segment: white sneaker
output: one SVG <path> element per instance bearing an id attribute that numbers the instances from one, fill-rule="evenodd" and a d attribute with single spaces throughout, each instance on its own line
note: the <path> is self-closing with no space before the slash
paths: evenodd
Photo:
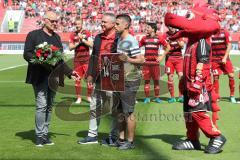
<path id="1" fill-rule="evenodd" d="M 87 100 L 90 104 L 91 100 L 91 97 L 89 96 L 88 95 Z"/>
<path id="2" fill-rule="evenodd" d="M 230 96 L 230 99 L 231 103 L 237 103 L 237 102 L 234 96 Z"/>
<path id="3" fill-rule="evenodd" d="M 80 104 L 82 100 L 80 99 L 82 98 L 78 98 L 76 102 L 74 103 L 79 104 Z"/>

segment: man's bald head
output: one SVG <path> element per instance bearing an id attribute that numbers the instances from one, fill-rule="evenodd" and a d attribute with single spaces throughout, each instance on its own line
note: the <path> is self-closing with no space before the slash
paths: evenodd
<path id="1" fill-rule="evenodd" d="M 55 12 L 51 11 L 47 11 L 44 16 L 43 19 L 44 17 L 44 28 L 51 32 L 54 32 L 52 31 L 56 30 L 58 22 L 58 16 Z"/>
<path id="2" fill-rule="evenodd" d="M 58 15 L 54 12 L 52 11 L 48 11 L 44 14 L 44 18 L 47 19 L 52 19 L 57 20 L 58 19 Z"/>

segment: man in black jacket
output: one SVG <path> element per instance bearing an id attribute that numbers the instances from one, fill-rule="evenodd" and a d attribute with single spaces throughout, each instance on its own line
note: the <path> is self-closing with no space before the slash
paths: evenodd
<path id="1" fill-rule="evenodd" d="M 41 147 L 44 145 L 53 145 L 54 143 L 50 141 L 48 133 L 49 131 L 49 126 L 51 115 L 53 101 L 55 96 L 57 87 L 64 85 L 64 74 L 68 76 L 69 78 L 73 78 L 74 80 L 78 79 L 78 75 L 71 69 L 62 61 L 58 62 L 53 68 L 49 68 L 43 65 L 30 63 L 32 58 L 33 58 L 35 47 L 40 44 L 46 42 L 60 48 L 61 51 L 63 51 L 63 48 L 60 37 L 57 33 L 53 32 L 56 28 L 58 19 L 56 13 L 49 11 L 44 16 L 44 25 L 42 29 L 31 31 L 27 36 L 25 43 L 24 54 L 24 58 L 28 63 L 28 68 L 27 72 L 26 83 L 32 84 L 34 91 L 35 95 L 36 107 L 35 124 L 36 142 L 36 146 Z"/>
<path id="2" fill-rule="evenodd" d="M 97 35 L 94 40 L 93 49 L 90 59 L 88 68 L 87 77 L 87 81 L 88 85 L 95 85 L 94 90 L 91 97 L 90 108 L 90 117 L 89 128 L 87 137 L 77 142 L 80 144 L 91 144 L 98 143 L 97 137 L 98 135 L 98 126 L 99 126 L 102 107 L 102 103 L 103 104 L 108 100 L 108 96 L 106 91 L 101 91 L 100 86 L 101 82 L 100 73 L 101 69 L 100 62 L 100 55 L 104 53 L 116 53 L 117 51 L 117 42 L 118 38 L 117 36 L 114 28 L 116 19 L 114 14 L 109 13 L 105 13 L 102 18 L 102 22 L 101 26 L 103 31 L 104 32 Z M 113 117 L 113 119 L 110 133 L 106 143 L 110 144 L 109 143 L 109 138 L 110 140 L 114 139 L 115 142 L 118 137 L 118 132 L 117 121 L 116 117 Z M 118 106 L 116 105 L 110 104 L 110 107 L 114 106 Z M 113 109 L 114 113 L 116 109 Z M 104 138 L 104 142 L 105 144 L 105 140 Z"/>

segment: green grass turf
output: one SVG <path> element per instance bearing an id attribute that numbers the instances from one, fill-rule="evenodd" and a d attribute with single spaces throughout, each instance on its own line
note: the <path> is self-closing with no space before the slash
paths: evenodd
<path id="1" fill-rule="evenodd" d="M 240 104 L 230 104 L 227 99 L 223 98 L 220 103 L 221 108 L 220 117 L 221 118 L 218 122 L 220 128 L 228 140 L 223 153 L 216 155 L 207 155 L 200 151 L 172 151 L 171 146 L 176 140 L 185 138 L 185 127 L 182 115 L 182 105 L 179 103 L 168 104 L 166 100 L 169 95 L 166 91 L 166 76 L 163 77 L 162 86 L 162 97 L 165 101 L 161 104 L 157 104 L 153 102 L 147 105 L 142 103 L 143 96 L 143 87 L 141 86 L 137 97 L 139 102 L 136 106 L 137 125 L 136 134 L 136 149 L 129 151 L 120 151 L 115 148 L 110 148 L 102 146 L 98 144 L 92 145 L 78 145 L 76 141 L 86 136 L 88 128 L 88 120 L 81 121 L 89 109 L 87 101 L 85 101 L 80 105 L 71 105 L 68 112 L 64 112 L 58 109 L 64 108 L 57 105 L 64 100 L 74 101 L 74 92 L 73 83 L 70 79 L 65 82 L 71 86 L 70 90 L 73 94 L 63 94 L 64 89 L 61 89 L 61 93 L 57 94 L 55 107 L 53 113 L 50 129 L 51 138 L 55 142 L 55 146 L 46 146 L 42 148 L 36 148 L 34 144 L 34 118 L 35 110 L 33 92 L 31 85 L 24 84 L 26 73 L 26 66 L 22 66 L 16 68 L 0 71 L 0 91 L 1 89 L 0 99 L 0 159 L 97 159 L 121 159 L 119 160 L 138 159 L 191 160 L 205 159 L 208 160 L 225 160 L 227 159 L 236 160 L 240 158 L 239 145 L 240 137 L 239 114 Z M 2 55 L 0 58 L 0 70 L 4 68 L 19 65 L 25 63 L 21 55 Z M 99 139 L 108 135 L 111 118 L 108 114 L 101 119 Z M 220 82 L 221 97 L 229 97 L 228 80 L 226 76 L 222 76 Z M 234 66 L 240 67 L 239 60 L 240 56 L 232 56 Z M 201 138 L 202 148 L 208 143 L 208 139 L 201 133 Z M 236 85 L 236 95 L 238 98 L 238 86 L 237 71 L 235 75 Z M 56 115 L 60 111 L 62 116 Z"/>

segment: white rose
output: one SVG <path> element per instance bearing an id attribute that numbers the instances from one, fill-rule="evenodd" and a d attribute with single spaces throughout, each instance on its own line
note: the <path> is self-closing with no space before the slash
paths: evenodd
<path id="1" fill-rule="evenodd" d="M 43 46 L 45 46 L 49 43 L 45 42 L 44 41 Z"/>
<path id="2" fill-rule="evenodd" d="M 39 44 L 38 47 L 39 48 L 43 48 L 45 46 L 43 44 Z"/>

